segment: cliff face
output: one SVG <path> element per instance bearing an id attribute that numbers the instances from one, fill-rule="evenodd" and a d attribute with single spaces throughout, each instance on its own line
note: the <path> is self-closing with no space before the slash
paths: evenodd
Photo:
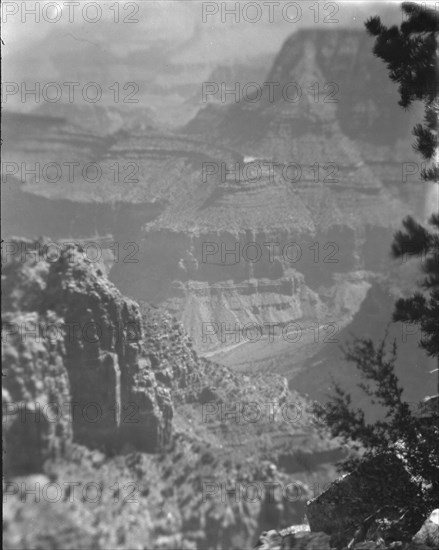
<path id="1" fill-rule="evenodd" d="M 125 444 L 147 451 L 156 451 L 169 443 L 173 410 L 168 389 L 157 381 L 148 358 L 142 349 L 143 335 L 140 311 L 136 303 L 123 297 L 103 275 L 102 267 L 87 261 L 83 248 L 70 245 L 54 255 L 45 246 L 48 241 L 29 242 L 16 240 L 10 242 L 3 269 L 3 282 L 5 297 L 3 308 L 7 334 L 4 357 L 6 376 L 4 385 L 13 415 L 8 420 L 11 424 L 7 434 L 20 445 L 17 431 L 30 430 L 33 438 L 48 438 L 51 445 L 39 445 L 40 449 L 59 448 L 72 441 L 98 447 L 121 449 Z M 37 413 L 34 424 L 26 418 L 26 409 Z M 14 470 L 14 461 L 8 466 Z"/>
<path id="2" fill-rule="evenodd" d="M 31 114 L 18 113 L 5 111 L 2 123 L 5 143 L 2 171 L 2 218 L 4 234 L 33 238 L 42 234 L 53 239 L 86 237 L 114 234 L 129 241 L 135 238 L 142 224 L 154 218 L 164 209 L 160 202 L 133 191 L 131 196 L 127 195 L 128 180 L 134 180 L 136 166 L 111 164 L 105 157 L 106 152 L 116 140 L 117 133 L 102 135 L 99 126 L 90 129 L 93 112 L 75 105 L 56 109 L 60 116 L 53 116 L 53 111 L 42 108 Z M 97 111 L 105 120 L 105 112 Z M 88 120 L 84 121 L 88 112 Z"/>
<path id="3" fill-rule="evenodd" d="M 353 271 L 357 272 L 356 283 L 361 275 L 365 288 L 372 274 L 380 271 L 387 261 L 392 232 L 389 228 L 369 225 L 364 228 L 345 225 L 341 222 L 324 229 L 317 229 L 314 224 L 307 230 L 297 228 L 305 214 L 311 220 L 311 214 L 306 212 L 290 223 L 285 220 L 282 226 L 259 229 L 234 230 L 223 226 L 198 231 L 149 228 L 139 242 L 139 265 L 135 268 L 124 263 L 115 264 L 110 277 L 123 291 L 128 292 L 137 299 L 144 299 L 157 304 L 164 304 L 180 319 L 200 350 L 209 352 L 229 344 L 234 339 L 228 336 L 222 343 L 220 334 L 203 341 L 203 323 L 222 323 L 233 329 L 236 323 L 240 332 L 248 323 L 285 325 L 289 322 L 337 322 L 341 326 L 357 311 L 358 303 L 348 299 Z M 236 202 L 224 211 L 224 216 L 231 215 L 238 206 Z M 211 208 L 211 220 L 220 214 Z M 136 276 L 140 267 L 146 278 Z M 244 213 L 252 216 L 251 206 Z"/>
<path id="4" fill-rule="evenodd" d="M 186 126 L 187 131 L 207 138 L 209 133 L 216 140 L 227 141 L 246 154 L 252 154 L 250 147 L 269 147 L 275 145 L 274 154 L 287 153 L 286 161 L 292 161 L 291 155 L 294 151 L 295 137 L 309 135 L 317 143 L 319 138 L 341 136 L 368 145 L 360 150 L 374 164 L 384 159 L 391 164 L 402 158 L 388 155 L 390 150 L 404 152 L 399 146 L 402 135 L 409 139 L 410 117 L 404 117 L 398 104 L 396 86 L 389 80 L 385 66 L 372 55 L 373 39 L 364 32 L 345 29 L 336 30 L 306 29 L 294 33 L 284 44 L 260 85 L 262 94 L 256 102 L 251 95 L 255 90 L 249 90 L 249 98 L 238 97 L 236 103 L 227 113 L 211 104 Z M 334 140 L 328 139 L 323 146 L 329 152 L 331 147 L 340 147 Z M 297 84 L 298 88 L 284 89 L 291 83 Z M 248 82 L 241 79 L 241 87 Z M 288 138 L 281 144 L 281 136 Z M 263 82 L 275 84 L 262 86 Z M 209 119 L 212 124 L 204 125 Z M 379 156 L 373 157 L 372 150 Z"/>
<path id="5" fill-rule="evenodd" d="M 40 471 L 45 460 L 52 456 L 63 455 L 66 450 L 66 446 L 73 438 L 72 424 L 67 417 L 59 414 L 70 401 L 70 382 L 63 358 L 66 354 L 64 340 L 40 342 L 29 334 L 40 325 L 55 324 L 61 320 L 55 314 L 41 315 L 35 312 L 6 312 L 2 318 L 4 334 L 2 342 L 2 356 L 5 372 L 2 394 L 5 436 L 3 440 L 5 447 L 4 465 L 5 470 L 18 473 Z M 25 342 L 19 334 L 18 327 L 27 327 L 29 333 Z M 22 444 L 27 441 L 27 446 Z"/>

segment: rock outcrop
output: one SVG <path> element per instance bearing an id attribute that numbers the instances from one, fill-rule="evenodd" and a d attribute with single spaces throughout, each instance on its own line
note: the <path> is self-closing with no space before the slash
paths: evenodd
<path id="1" fill-rule="evenodd" d="M 439 509 L 435 509 L 430 515 L 420 529 L 413 538 L 413 542 L 420 544 L 423 544 L 430 548 L 439 548 Z"/>
<path id="2" fill-rule="evenodd" d="M 69 440 L 88 445 L 119 449 L 124 446 L 153 452 L 163 448 L 170 441 L 173 412 L 169 389 L 157 380 L 143 346 L 143 331 L 140 311 L 136 303 L 124 297 L 106 278 L 100 265 L 89 261 L 80 245 L 59 246 L 56 250 L 44 240 L 36 241 L 10 240 L 5 248 L 3 271 L 3 320 L 5 333 L 3 355 L 5 377 L 4 384 L 9 410 L 6 444 L 11 446 L 10 457 L 16 456 L 13 449 L 26 448 L 21 438 L 28 434 L 40 441 L 35 443 L 40 452 L 49 454 L 55 449 L 60 451 Z M 9 466 L 13 469 L 20 461 L 12 457 Z M 35 456 L 30 461 L 41 462 Z"/>
<path id="3" fill-rule="evenodd" d="M 305 550 L 336 549 L 341 550 L 425 550 L 439 547 L 438 511 L 434 510 L 425 520 L 426 508 L 422 501 L 417 480 L 411 476 L 400 459 L 390 453 L 383 453 L 361 463 L 357 469 L 334 482 L 319 496 L 307 502 L 306 516 L 309 524 L 291 526 L 280 531 L 272 530 L 261 534 L 256 549 L 261 550 L 292 550 L 298 548 Z"/>
<path id="4" fill-rule="evenodd" d="M 338 547 L 351 543 L 382 538 L 387 541 L 410 540 L 422 524 L 422 509 L 418 486 L 404 466 L 403 462 L 392 455 L 383 454 L 364 462 L 353 472 L 344 476 L 332 484 L 326 492 L 307 503 L 307 516 L 311 531 L 322 531 L 331 535 L 331 542 Z"/>
<path id="5" fill-rule="evenodd" d="M 72 440 L 72 425 L 65 407 L 70 401 L 70 382 L 65 363 L 66 351 L 63 339 L 42 341 L 35 335 L 39 329 L 61 321 L 54 311 L 43 315 L 33 311 L 5 312 L 2 317 L 3 334 L 2 339 L 3 382 L 2 399 L 5 440 L 5 471 L 26 472 L 41 471 L 44 461 L 51 457 L 64 454 L 68 443 Z M 28 332 L 24 339 L 20 331 L 23 326 Z"/>

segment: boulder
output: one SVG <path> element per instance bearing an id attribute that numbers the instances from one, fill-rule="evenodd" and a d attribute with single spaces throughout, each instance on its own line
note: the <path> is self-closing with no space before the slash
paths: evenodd
<path id="1" fill-rule="evenodd" d="M 420 511 L 422 507 L 418 494 L 418 486 L 407 471 L 402 461 L 392 454 L 382 454 L 362 463 L 355 471 L 342 477 L 332 484 L 327 491 L 308 502 L 306 515 L 312 532 L 322 531 L 331 535 L 331 543 L 338 547 L 372 540 L 376 541 L 382 538 L 387 541 L 410 540 L 422 524 L 423 519 Z"/>
<path id="2" fill-rule="evenodd" d="M 425 522 L 420 529 L 413 538 L 413 543 L 423 544 L 429 548 L 439 548 L 439 524 L 438 519 L 439 511 L 438 509 L 433 511 L 429 518 Z"/>

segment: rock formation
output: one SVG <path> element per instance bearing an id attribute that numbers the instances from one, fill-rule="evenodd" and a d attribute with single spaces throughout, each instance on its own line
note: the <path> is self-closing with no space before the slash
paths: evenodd
<path id="1" fill-rule="evenodd" d="M 388 540 L 410 540 L 422 524 L 423 521 L 419 497 L 419 489 L 401 461 L 393 456 L 379 455 L 373 459 L 360 465 L 358 469 L 336 481 L 325 493 L 307 503 L 307 516 L 311 531 L 323 531 L 332 536 L 332 542 L 338 546 L 346 545 L 352 540 L 359 542 L 376 538 L 384 538 Z M 383 519 L 392 519 L 390 527 Z"/>
<path id="2" fill-rule="evenodd" d="M 418 544 L 423 544 L 430 548 L 439 548 L 439 510 L 435 509 L 430 515 L 420 529 L 413 538 L 413 541 Z"/>
<path id="3" fill-rule="evenodd" d="M 5 296 L 3 305 L 6 340 L 4 351 L 5 388 L 12 417 L 8 417 L 7 446 L 23 445 L 21 432 L 30 433 L 32 437 L 50 440 L 45 444 L 36 446 L 46 451 L 64 448 L 66 443 L 73 441 L 89 445 L 120 448 L 125 444 L 146 451 L 156 451 L 165 447 L 171 436 L 172 405 L 168 389 L 157 381 L 142 347 L 142 323 L 138 305 L 126 298 L 104 277 L 101 266 L 88 261 L 81 246 L 59 245 L 57 252 L 44 240 L 36 241 L 10 240 L 2 274 Z M 15 468 L 15 455 L 11 447 L 9 468 Z"/>
<path id="4" fill-rule="evenodd" d="M 438 547 L 437 511 L 434 511 L 426 518 L 417 480 L 411 476 L 400 459 L 391 454 L 382 454 L 363 462 L 356 470 L 343 476 L 329 486 L 327 490 L 307 503 L 306 516 L 309 524 L 295 525 L 280 531 L 272 530 L 261 534 L 256 549 L 261 550 L 291 550 L 296 549 L 311 550 L 315 549 L 372 550 L 398 549 L 403 550 L 425 550 Z"/>

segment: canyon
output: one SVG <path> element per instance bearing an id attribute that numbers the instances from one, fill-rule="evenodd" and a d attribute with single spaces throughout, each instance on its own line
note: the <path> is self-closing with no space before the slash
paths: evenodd
<path id="1" fill-rule="evenodd" d="M 242 75 L 261 80 L 261 97 L 209 102 L 200 109 L 195 87 L 182 82 L 178 89 L 192 118 L 180 111 L 178 127 L 171 127 L 169 112 L 160 121 L 152 109 L 85 105 L 44 105 L 26 113 L 5 109 L 2 175 L 3 275 L 7 298 L 2 319 L 8 333 L 5 344 L 6 468 L 13 479 L 6 506 L 8 547 L 18 549 L 36 540 L 44 547 L 83 548 L 237 548 L 256 543 L 259 532 L 303 522 L 306 501 L 319 495 L 323 487 L 338 477 L 334 464 L 350 453 L 310 413 L 314 401 L 328 402 L 334 377 L 348 389 L 369 418 L 378 418 L 380 411 L 357 393 L 358 374 L 339 349 L 354 336 L 395 339 L 399 349 L 397 369 L 407 400 L 416 403 L 430 392 L 432 361 L 416 346 L 421 335 L 391 320 L 392 307 L 398 296 L 410 293 L 418 275 L 416 261 L 393 262 L 389 253 L 393 235 L 407 214 L 425 219 L 425 198 L 419 178 L 419 162 L 411 146 L 411 128 L 421 117 L 418 107 L 405 114 L 397 104 L 397 92 L 380 61 L 372 56 L 372 40 L 359 30 L 306 30 L 295 31 L 267 67 L 220 66 L 208 73 L 210 79 L 232 83 Z M 21 481 L 61 484 L 73 479 L 113 488 L 96 504 L 69 500 L 68 493 L 54 516 L 69 521 L 61 535 L 48 520 L 54 512 L 49 503 L 39 507 L 21 500 L 18 488 Z M 232 421 L 223 411 L 252 404 L 294 404 L 301 411 L 297 421 Z M 293 501 L 281 489 L 257 502 L 222 497 L 240 484 L 276 482 L 283 488 L 293 481 L 301 494 Z M 82 411 L 91 401 L 101 403 L 104 413 L 98 422 L 63 415 L 53 423 L 48 413 L 73 400 Z M 39 328 L 54 324 L 63 328 L 57 341 L 24 339 L 18 327 Z M 123 486 L 135 483 L 138 501 L 115 500 L 114 482 Z M 74 324 L 103 330 L 91 341 L 65 331 Z M 20 422 L 21 410 L 42 413 L 38 424 Z M 286 97 L 284 89 L 292 83 L 301 94 Z M 32 516 L 41 521 L 35 533 L 26 523 Z M 211 500 L 205 496 L 205 483 L 214 483 Z M 140 53 L 133 55 L 133 70 L 140 65 Z M 28 453 L 24 440 L 38 452 Z M 129 81 L 130 69 L 120 69 Z M 138 422 L 127 421 L 133 411 Z M 157 94 L 165 93 L 157 80 Z"/>
<path id="2" fill-rule="evenodd" d="M 44 105 L 31 114 L 5 113 L 5 159 L 9 163 L 3 176 L 5 234 L 28 236 L 43 235 L 56 239 L 88 239 L 104 245 L 110 278 L 123 293 L 135 299 L 162 306 L 181 321 L 199 352 L 238 369 L 275 369 L 291 381 L 304 362 L 327 347 L 326 336 L 343 333 L 361 309 L 368 292 L 385 292 L 395 295 L 409 289 L 413 276 L 408 266 L 390 265 L 389 252 L 392 236 L 406 214 L 424 217 L 424 198 L 414 169 L 407 169 L 404 177 L 403 164 L 415 161 L 410 142 L 410 129 L 417 111 L 402 115 L 395 101 L 396 93 L 380 63 L 371 54 L 371 41 L 363 32 L 337 31 L 299 31 L 286 41 L 263 82 L 278 82 L 280 87 L 263 86 L 260 100 L 208 104 L 179 132 L 164 130 L 147 111 L 141 118 L 127 118 L 123 111 L 90 105 L 57 107 L 58 116 L 48 115 Z M 417 398 L 425 392 L 430 361 L 419 354 L 420 371 Z M 303 92 L 299 100 L 288 101 L 280 91 L 292 81 Z M 233 75 L 221 69 L 218 74 L 233 79 Z M 123 254 L 113 258 L 115 245 Z M 347 79 L 346 65 L 355 73 Z M 326 381 L 313 397 L 320 396 Z M 283 337 L 290 329 L 296 336 Z"/>

